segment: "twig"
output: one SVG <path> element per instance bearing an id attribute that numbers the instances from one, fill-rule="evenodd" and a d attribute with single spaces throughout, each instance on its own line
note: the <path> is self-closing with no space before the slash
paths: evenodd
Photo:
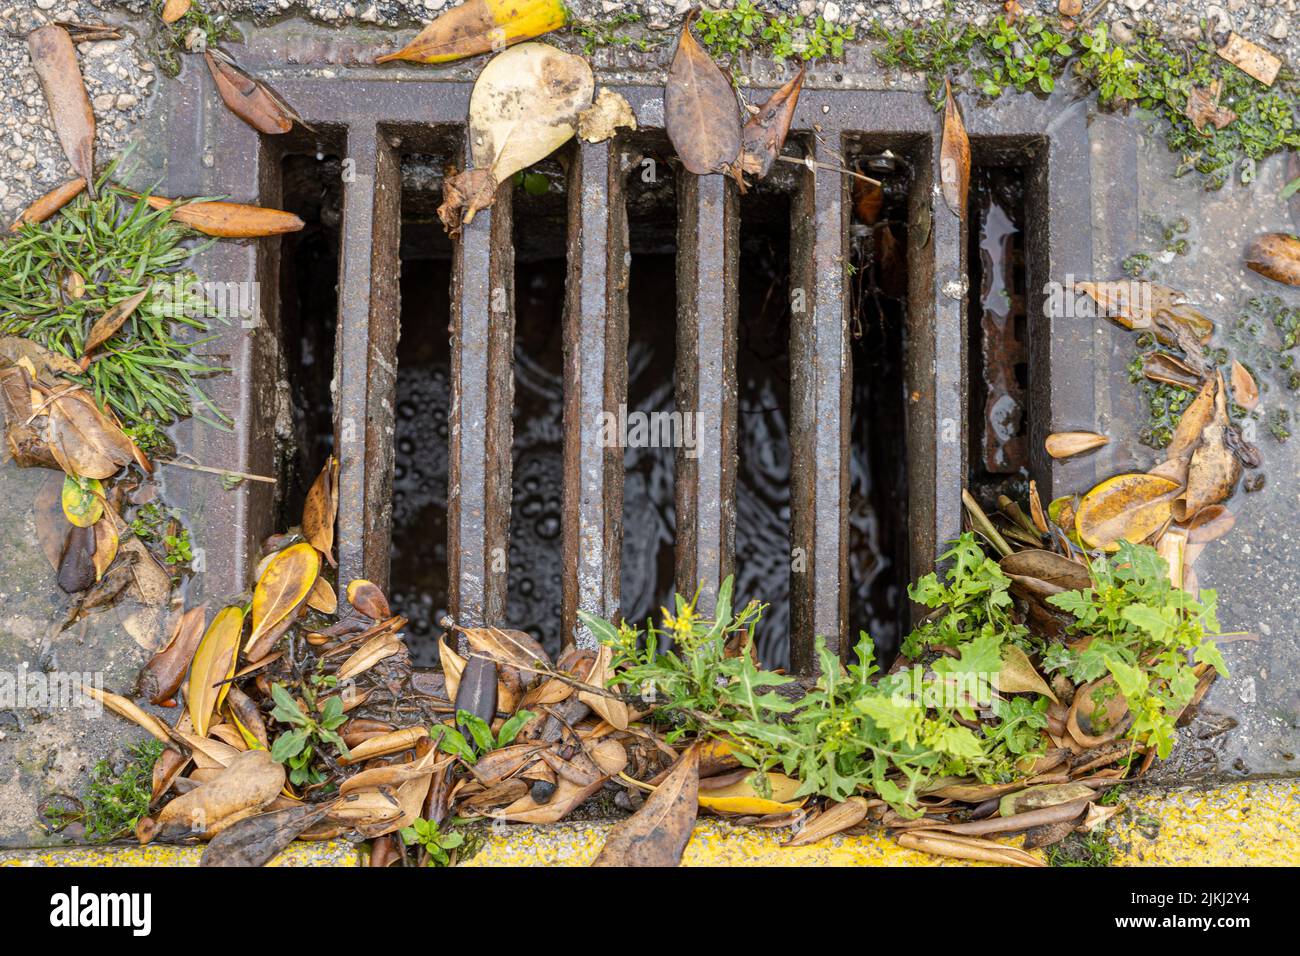
<path id="1" fill-rule="evenodd" d="M 818 161 L 810 156 L 802 159 L 794 156 L 778 155 L 777 159 L 789 163 L 804 166 L 808 168 L 823 169 L 833 171 L 856 178 L 876 186 L 883 186 L 882 182 L 850 169 L 837 165 Z"/>
<path id="2" fill-rule="evenodd" d="M 277 483 L 277 479 L 270 477 L 184 462 L 177 459 L 159 459 L 158 464 L 171 465 L 194 471 L 217 475 L 234 477 L 244 480 L 250 480 L 273 484 Z"/>

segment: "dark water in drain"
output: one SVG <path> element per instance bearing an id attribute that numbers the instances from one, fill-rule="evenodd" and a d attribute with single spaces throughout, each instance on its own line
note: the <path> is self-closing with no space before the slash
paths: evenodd
<path id="1" fill-rule="evenodd" d="M 437 623 L 447 611 L 447 527 L 449 368 L 449 267 L 447 262 L 419 260 L 404 263 L 402 276 L 403 326 L 399 344 L 395 415 L 395 455 L 393 489 L 393 529 L 391 549 L 390 597 L 394 610 L 410 619 L 407 630 L 417 666 L 432 666 L 438 659 L 433 639 L 441 632 Z"/>
<path id="2" fill-rule="evenodd" d="M 560 648 L 562 578 L 563 365 L 562 340 L 564 291 L 566 263 L 562 257 L 516 264 L 516 329 L 514 355 L 515 387 L 512 496 L 509 542 L 507 612 L 510 625 L 533 635 L 553 654 Z"/>

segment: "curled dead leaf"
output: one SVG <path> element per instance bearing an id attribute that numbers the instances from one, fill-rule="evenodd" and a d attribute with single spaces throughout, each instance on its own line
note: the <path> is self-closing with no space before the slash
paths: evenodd
<path id="1" fill-rule="evenodd" d="M 627 100 L 620 94 L 608 88 L 601 88 L 594 98 L 592 105 L 579 114 L 577 131 L 579 138 L 586 142 L 593 143 L 603 142 L 614 137 L 619 128 L 637 130 L 637 122 L 635 114 Z"/>
<path id="2" fill-rule="evenodd" d="M 727 171 L 740 156 L 742 140 L 737 99 L 731 82 L 691 34 L 690 26 L 699 9 L 692 9 L 685 18 L 664 92 L 664 116 L 668 136 L 685 168 L 696 175 Z"/>
<path id="3" fill-rule="evenodd" d="M 952 93 L 950 82 L 945 77 L 945 106 L 941 147 L 940 184 L 945 203 L 953 214 L 963 221 L 966 217 L 971 165 L 971 156 L 969 138 L 957 104 Z"/>
<path id="4" fill-rule="evenodd" d="M 1286 233 L 1268 233 L 1255 238 L 1247 249 L 1245 263 L 1248 268 L 1269 279 L 1292 286 L 1300 285 L 1300 238 Z"/>
<path id="5" fill-rule="evenodd" d="M 795 847 L 813 844 L 859 824 L 866 816 L 870 807 L 869 801 L 864 797 L 852 796 L 842 802 L 833 804 L 796 832 L 797 833 L 782 845 L 789 847 Z"/>
<path id="6" fill-rule="evenodd" d="M 71 37 L 64 28 L 56 24 L 47 24 L 28 35 L 29 54 L 49 108 L 54 129 L 64 152 L 77 175 L 86 181 L 91 197 L 95 197 L 94 164 L 95 118 L 86 90 Z"/>
<path id="7" fill-rule="evenodd" d="M 297 215 L 280 210 L 222 201 L 193 201 L 175 200 L 157 196 L 149 196 L 145 199 L 151 207 L 160 210 L 168 209 L 172 219 L 204 234 L 220 238 L 255 238 L 279 235 L 299 231 L 306 225 Z"/>
<path id="8" fill-rule="evenodd" d="M 230 606 L 217 613 L 194 654 L 188 693 L 189 710 L 195 733 L 200 737 L 206 736 L 212 718 L 224 700 L 229 686 L 228 682 L 234 673 L 244 619 L 243 609 L 238 606 Z"/>
<path id="9" fill-rule="evenodd" d="M 80 176 L 49 191 L 27 206 L 10 227 L 10 232 L 18 232 L 23 225 L 41 223 L 50 219 L 87 188 L 87 180 Z"/>
<path id="10" fill-rule="evenodd" d="M 301 526 L 304 538 L 324 556 L 331 566 L 336 565 L 332 553 L 334 541 L 334 531 L 338 508 L 338 478 L 340 463 L 332 454 L 308 491 L 304 505 Z"/>
<path id="11" fill-rule="evenodd" d="M 1169 519 L 1174 498 L 1181 489 L 1175 482 L 1152 475 L 1135 473 L 1119 475 L 1102 482 L 1083 496 L 1075 517 L 1075 530 L 1081 540 L 1090 547 L 1117 550 L 1120 538 L 1140 544 Z"/>
<path id="12" fill-rule="evenodd" d="M 636 813 L 615 825 L 592 866 L 677 866 L 692 834 L 698 810 L 699 751 L 693 744 L 681 756 L 668 776 L 645 801 Z"/>
<path id="13" fill-rule="evenodd" d="M 805 75 L 805 66 L 801 64 L 798 74 L 777 90 L 771 96 L 746 123 L 742 131 L 741 165 L 744 172 L 754 175 L 759 179 L 766 177 L 785 143 L 800 94 Z"/>
<path id="14" fill-rule="evenodd" d="M 346 594 L 348 603 L 362 614 L 374 621 L 385 621 L 392 617 L 388 602 L 382 590 L 372 582 L 364 579 L 355 579 L 347 585 Z"/>
<path id="15" fill-rule="evenodd" d="M 1254 377 L 1240 362 L 1234 359 L 1232 363 L 1230 380 L 1234 403 L 1247 411 L 1253 410 L 1259 401 L 1259 389 Z"/>
<path id="16" fill-rule="evenodd" d="M 137 836 L 143 844 L 159 839 L 164 842 L 199 837 L 214 836 L 231 825 L 257 812 L 274 800 L 285 784 L 285 768 L 272 759 L 269 752 L 264 750 L 251 750 L 239 754 L 228 766 L 206 783 L 172 800 L 159 813 L 156 819 L 144 818 L 137 827 Z"/>
<path id="17" fill-rule="evenodd" d="M 275 642 L 292 624 L 301 608 L 311 593 L 319 573 L 321 560 L 320 553 L 308 543 L 302 542 L 283 549 L 270 561 L 255 586 L 252 604 L 252 630 L 245 646 L 246 658 L 256 662 L 269 653 Z"/>
<path id="18" fill-rule="evenodd" d="M 282 98 L 263 82 L 248 74 L 234 63 L 227 54 L 219 50 L 208 50 L 203 56 L 221 98 L 229 110 L 262 134 L 275 135 L 290 132 L 295 121 L 301 122 L 301 118 Z"/>
<path id="19" fill-rule="evenodd" d="M 1102 446 L 1108 444 L 1109 440 L 1107 436 L 1085 431 L 1071 431 L 1050 434 L 1045 441 L 1045 448 L 1049 455 L 1056 459 L 1068 458 Z"/>

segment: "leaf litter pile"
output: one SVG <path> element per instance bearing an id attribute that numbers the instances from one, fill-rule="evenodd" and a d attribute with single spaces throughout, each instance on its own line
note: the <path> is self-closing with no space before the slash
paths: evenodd
<path id="1" fill-rule="evenodd" d="M 1143 374 L 1193 392 L 1162 464 L 1044 504 L 1031 481 L 1026 503 L 1001 498 L 991 515 L 963 491 L 969 529 L 908 595 L 931 609 L 883 671 L 865 634 L 845 662 L 818 643 L 819 675 L 803 680 L 761 668 L 754 649 L 764 605 L 733 607 L 728 579 L 710 616 L 683 595 L 647 631 L 582 615 L 599 649 L 569 648 L 553 661 L 532 636 L 510 628 L 443 626 L 440 673 L 412 670 L 401 618 L 371 581 L 338 581 L 334 556 L 339 463 L 330 458 L 309 492 L 300 525 L 267 541 L 250 591 L 225 607 L 172 608 L 167 635 L 128 695 L 86 690 L 156 739 L 147 795 L 113 817 L 112 836 L 130 827 L 141 842 L 205 842 L 204 865 L 263 865 L 295 838 L 369 840 L 372 865 L 454 864 L 474 848 L 477 822 L 547 824 L 578 814 L 629 812 L 611 831 L 595 865 L 676 865 L 701 813 L 784 832 L 789 847 L 882 828 L 905 847 L 942 856 L 1018 865 L 1042 865 L 1029 850 L 1097 829 L 1119 809 L 1105 794 L 1171 752 L 1177 724 L 1188 719 L 1223 665 L 1213 592 L 1195 588 L 1195 556 L 1234 523 L 1226 505 L 1243 471 L 1261 463 L 1229 412 L 1259 402 L 1258 384 L 1240 363 L 1221 370 L 1205 351 L 1214 324 L 1163 286 L 1146 303 L 1123 282 L 1079 285 L 1121 325 L 1154 335 L 1163 348 L 1147 356 Z M 5 248 L 58 249 L 31 277 L 93 307 L 42 315 L 9 288 L 1 386 L 8 449 L 18 463 L 64 473 L 47 525 L 60 587 L 102 603 L 131 587 L 166 607 L 171 585 L 121 516 L 122 496 L 153 470 L 122 418 L 167 421 L 189 408 L 160 405 L 158 364 L 124 393 L 95 370 L 171 327 L 151 320 L 151 276 L 184 263 L 186 230 L 228 240 L 272 236 L 303 226 L 291 214 L 207 199 L 181 202 L 126 191 L 94 175 L 93 129 L 70 35 L 57 26 L 32 35 L 31 52 L 75 178 L 25 210 Z M 470 97 L 472 167 L 446 180 L 440 217 L 453 235 L 493 202 L 498 186 L 574 137 L 598 142 L 637 122 L 626 101 L 596 86 L 586 61 L 532 40 L 566 23 L 563 7 L 548 0 L 511 5 L 474 0 L 435 20 L 403 49 L 377 57 L 435 64 L 494 50 Z M 764 178 L 778 160 L 860 174 L 783 152 L 803 79 L 802 71 L 761 106 L 747 106 L 690 32 L 695 11 L 686 16 L 664 95 L 668 134 L 684 167 L 698 174 Z M 152 221 L 171 228 L 165 257 L 115 286 L 110 263 L 70 270 L 62 257 L 95 230 Z M 270 88 L 215 48 L 204 59 L 225 105 L 264 134 L 282 134 L 302 119 Z M 971 147 L 951 90 L 942 122 L 941 195 L 954 216 L 966 216 Z M 1245 263 L 1261 275 L 1295 284 L 1294 237 L 1260 236 Z M 1052 457 L 1086 454 L 1108 439 L 1079 430 L 1048 437 Z M 209 367 L 176 359 L 170 367 L 189 394 Z M 189 16 L 189 4 L 167 4 L 163 19 Z M 176 707 L 168 721 L 143 705 Z M 1020 847 L 997 838 L 1024 833 Z"/>

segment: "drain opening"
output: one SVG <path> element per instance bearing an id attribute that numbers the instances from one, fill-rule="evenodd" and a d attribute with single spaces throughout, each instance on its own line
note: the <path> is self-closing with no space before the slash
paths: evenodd
<path id="1" fill-rule="evenodd" d="M 564 402 L 563 387 L 563 335 L 567 263 L 567 163 L 548 158 L 515 177 L 513 192 L 515 310 L 512 493 L 509 533 L 507 616 L 512 625 L 536 637 L 551 654 L 558 654 L 561 644 Z"/>
<path id="2" fill-rule="evenodd" d="M 626 405 L 628 428 L 625 435 L 620 592 L 621 616 L 636 626 L 657 615 L 659 607 L 673 607 L 676 528 L 674 442 L 682 433 L 666 433 L 665 425 L 674 422 L 676 343 L 676 192 L 673 168 L 666 159 L 672 152 L 663 133 L 629 137 L 622 152 L 627 164 L 625 198 L 629 232 L 627 383 Z"/>
<path id="3" fill-rule="evenodd" d="M 759 657 L 767 667 L 788 667 L 790 650 L 791 524 L 790 362 L 791 184 L 781 171 L 749 190 L 740 200 L 739 331 L 737 358 L 738 414 L 736 504 L 736 606 L 756 597 L 768 604 L 757 633 Z"/>
<path id="4" fill-rule="evenodd" d="M 408 641 L 415 666 L 432 666 L 438 662 L 436 638 L 441 631 L 438 623 L 448 610 L 447 502 L 449 463 L 450 351 L 452 245 L 437 218 L 443 172 L 457 150 L 450 133 L 442 143 L 430 144 L 436 151 L 404 154 L 402 161 L 401 306 L 395 410 L 390 593 L 393 610 L 408 618 Z"/>
<path id="5" fill-rule="evenodd" d="M 300 217 L 305 223 L 303 230 L 282 237 L 279 258 L 279 328 L 283 359 L 282 366 L 291 404 L 293 434 L 279 456 L 280 495 L 277 528 L 291 527 L 300 523 L 306 492 L 334 447 L 334 405 L 331 387 L 334 372 L 340 262 L 343 134 L 341 130 L 315 143 L 304 136 L 276 146 L 282 150 L 279 168 L 282 207 Z"/>
<path id="6" fill-rule="evenodd" d="M 890 150 L 865 150 L 855 159 L 858 170 L 880 182 L 879 186 L 855 179 L 851 185 L 852 212 L 850 230 L 850 344 L 852 371 L 849 459 L 848 634 L 850 648 L 864 631 L 873 638 L 878 659 L 886 663 L 893 657 L 907 623 L 908 513 L 906 334 L 909 287 L 908 260 L 909 199 L 914 184 L 907 156 Z"/>
<path id="7" fill-rule="evenodd" d="M 1025 491 L 1029 461 L 1029 349 L 1027 329 L 1025 245 L 1025 169 L 1006 165 L 978 165 L 972 173 L 969 221 L 969 330 L 970 484 L 977 497 L 991 506 L 1000 493 L 1019 498 Z"/>

